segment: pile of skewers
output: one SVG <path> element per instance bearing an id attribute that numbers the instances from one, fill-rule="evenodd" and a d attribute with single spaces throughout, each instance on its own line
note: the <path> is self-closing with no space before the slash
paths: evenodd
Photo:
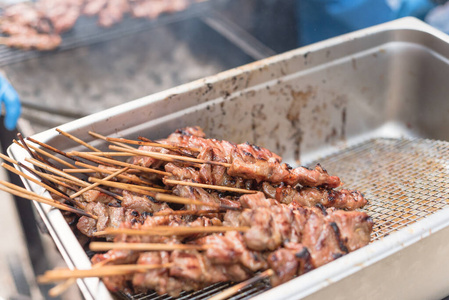
<path id="1" fill-rule="evenodd" d="M 15 195 L 50 205 L 63 211 L 63 215 L 76 232 L 84 237 L 80 242 L 97 253 L 92 257 L 92 270 L 50 270 L 39 278 L 41 283 L 65 281 L 52 290 L 53 295 L 60 293 L 77 278 L 90 277 L 101 277 L 109 290 L 133 293 L 153 290 L 176 297 L 183 291 L 198 290 L 216 282 L 243 282 L 247 284 L 268 276 L 272 285 L 276 286 L 369 244 L 373 221 L 367 214 L 357 210 L 368 203 L 360 192 L 342 189 L 336 190 L 342 184 L 338 177 L 329 175 L 319 164 L 313 170 L 305 167 L 293 168 L 282 162 L 282 158 L 266 149 L 248 143 L 236 145 L 230 142 L 206 138 L 200 127 L 187 127 L 173 133 L 165 139 L 154 141 L 141 137 L 137 140 L 107 137 L 89 131 L 92 136 L 110 143 L 108 152 L 102 151 L 68 133 L 58 129 L 59 133 L 88 148 L 89 152 L 72 151 L 64 152 L 32 138 L 25 139 L 19 134 L 15 143 L 27 151 L 31 157 L 25 159 L 26 164 L 1 155 L 4 160 L 21 168 L 24 173 L 3 162 L 3 167 L 45 188 L 52 198 L 42 196 L 0 180 L 0 189 Z M 227 297 L 238 290 L 239 286 L 217 297 Z"/>
<path id="2" fill-rule="evenodd" d="M 197 0 L 40 0 L 36 2 L 14 4 L 6 8 L 2 13 L 0 19 L 0 31 L 8 37 L 0 37 L 0 43 L 9 46 L 26 50 L 33 49 L 44 51 L 54 50 L 58 47 L 62 41 L 61 34 L 72 29 L 81 15 L 92 17 L 97 16 L 99 26 L 107 28 L 121 22 L 126 15 L 130 15 L 135 18 L 157 19 L 161 14 L 183 11 L 192 3 Z"/>

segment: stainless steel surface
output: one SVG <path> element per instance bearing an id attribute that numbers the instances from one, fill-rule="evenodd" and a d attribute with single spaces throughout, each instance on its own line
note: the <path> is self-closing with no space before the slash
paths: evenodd
<path id="1" fill-rule="evenodd" d="M 251 35 L 246 31 L 241 28 L 229 20 L 227 18 L 217 11 L 212 11 L 207 15 L 203 16 L 201 19 L 208 25 L 241 49 L 247 54 L 256 60 L 263 59 L 272 56 L 276 54 L 276 52 L 265 45 Z"/>
<path id="2" fill-rule="evenodd" d="M 306 164 L 332 154 L 344 155 L 340 164 L 350 166 L 348 159 L 366 159 L 366 155 L 382 157 L 362 169 L 357 169 L 358 163 L 352 165 L 356 176 L 370 175 L 385 159 L 384 144 L 386 138 L 419 138 L 449 140 L 448 96 L 449 87 L 446 83 L 449 73 L 449 37 L 415 19 L 404 19 L 343 36 L 279 55 L 143 98 L 64 125 L 59 127 L 101 148 L 106 148 L 102 142 L 94 141 L 87 133 L 90 129 L 105 135 L 135 138 L 139 135 L 155 138 L 164 137 L 176 128 L 188 125 L 201 125 L 210 136 L 237 142 L 250 141 L 279 153 L 292 165 Z M 256 299 L 295 299 L 307 297 L 313 299 L 328 297 L 336 299 L 361 298 L 406 299 L 441 298 L 449 294 L 449 289 L 443 271 L 448 268 L 449 209 L 441 203 L 426 205 L 430 195 L 436 191 L 444 198 L 447 185 L 443 182 L 426 194 L 419 194 L 419 200 L 413 200 L 418 208 L 405 202 L 415 193 L 402 194 L 389 186 L 376 190 L 379 200 L 390 205 L 385 213 L 379 205 L 373 207 L 373 214 L 380 222 L 399 230 L 392 232 L 378 230 L 379 238 L 368 246 L 257 296 Z M 89 267 L 89 261 L 59 212 L 42 205 L 36 206 L 69 266 Z M 387 159 L 426 157 L 420 152 L 433 153 L 438 151 L 417 139 L 409 145 L 398 144 L 394 148 L 397 154 Z M 81 148 L 51 130 L 38 134 L 34 137 L 64 150 Z M 104 299 L 107 295 L 102 284 L 94 278 L 78 282 L 86 298 Z M 344 176 L 345 188 L 357 188 L 366 193 L 370 182 L 367 178 L 356 178 L 354 182 Z M 9 152 L 16 160 L 21 160 L 28 155 L 13 144 Z M 405 181 L 388 181 L 388 173 L 379 172 L 383 185 L 397 183 L 403 190 Z M 434 156 L 429 168 L 440 162 L 444 168 L 436 170 L 446 175 L 447 159 L 443 156 L 439 162 Z M 405 222 L 393 213 L 402 203 L 411 215 L 404 214 Z M 425 190 L 421 171 L 413 181 Z M 428 216 L 413 223 L 406 223 L 413 213 L 418 220 L 422 213 Z M 376 138 L 369 146 L 349 147 Z M 25 182 L 28 188 L 41 192 L 40 188 L 29 182 Z M 367 149 L 347 156 L 351 149 Z M 329 169 L 333 162 L 324 160 L 323 166 Z M 395 171 L 414 171 L 407 168 Z"/>

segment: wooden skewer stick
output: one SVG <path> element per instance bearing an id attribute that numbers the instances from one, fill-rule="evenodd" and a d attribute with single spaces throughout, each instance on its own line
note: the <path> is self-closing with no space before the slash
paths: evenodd
<path id="1" fill-rule="evenodd" d="M 75 173 L 95 173 L 96 171 L 92 169 L 63 169 L 62 171 L 66 173 L 72 174 Z"/>
<path id="2" fill-rule="evenodd" d="M 53 152 L 61 155 L 72 160 L 77 161 L 77 159 L 73 157 L 68 156 L 66 153 L 56 148 L 49 145 L 36 140 L 30 137 L 27 137 L 27 141 L 28 140 L 44 148 Z"/>
<path id="3" fill-rule="evenodd" d="M 194 152 L 200 152 L 201 150 L 197 148 L 186 147 L 178 145 L 165 144 L 154 142 L 136 141 L 122 138 L 118 138 L 106 137 L 107 141 L 113 141 L 142 146 L 147 146 L 158 147 L 167 149 L 172 150 L 180 150 L 178 149 L 186 150 Z"/>
<path id="4" fill-rule="evenodd" d="M 134 175 L 129 176 L 123 175 L 118 175 L 119 178 L 127 180 L 133 182 L 146 185 L 153 186 L 153 185 L 151 182 L 143 180 L 138 177 Z M 89 165 L 81 162 L 78 162 L 74 163 L 78 166 L 79 166 L 87 168 L 90 168 L 95 171 L 101 173 L 106 173 L 111 174 L 114 172 L 111 170 L 107 169 Z"/>
<path id="5" fill-rule="evenodd" d="M 40 154 L 41 154 L 50 158 L 67 167 L 72 169 L 76 169 L 76 167 L 69 163 L 47 152 L 39 148 L 34 146 L 29 143 L 27 143 L 28 147 L 29 147 Z"/>
<path id="6" fill-rule="evenodd" d="M 59 196 L 60 197 L 65 199 L 69 201 L 74 204 L 76 204 L 76 202 L 71 199 L 66 195 L 50 186 L 22 172 L 17 170 L 13 167 L 2 162 L 1 166 L 13 173 L 14 173 L 19 176 L 21 176 L 31 181 L 44 188 L 48 191 Z"/>
<path id="7" fill-rule="evenodd" d="M 114 144 L 118 146 L 124 147 L 130 149 L 134 149 L 134 148 L 130 146 L 123 143 L 110 141 L 107 140 L 107 137 L 104 136 L 100 134 L 91 131 L 87 132 L 94 137 L 98 138 L 99 139 L 103 139 L 101 140 L 107 141 Z"/>
<path id="8" fill-rule="evenodd" d="M 78 138 L 72 135 L 57 128 L 56 127 L 56 131 L 63 135 L 63 136 L 67 137 L 72 140 L 84 146 L 89 149 L 96 152 L 100 152 L 102 151 L 92 146 Z"/>
<path id="9" fill-rule="evenodd" d="M 167 268 L 171 267 L 174 263 L 166 263 L 168 264 L 138 265 L 134 264 L 124 265 L 108 265 L 101 267 L 83 270 L 79 269 L 72 270 L 68 269 L 61 269 L 51 270 L 46 272 L 42 275 L 38 277 L 38 282 L 43 284 L 58 281 L 74 278 L 99 277 L 103 277 L 119 275 L 123 275 L 130 274 L 138 272 L 147 272 L 148 270 L 157 269 Z"/>
<path id="10" fill-rule="evenodd" d="M 210 298 L 208 299 L 211 300 L 222 300 L 227 299 L 232 296 L 239 292 L 241 289 L 254 283 L 267 277 L 271 277 L 274 273 L 273 269 L 269 269 L 245 281 L 235 285 Z"/>
<path id="11" fill-rule="evenodd" d="M 74 181 L 66 178 L 54 175 L 41 172 L 37 171 L 34 170 L 34 174 L 35 173 L 40 177 L 44 178 L 49 181 L 50 181 L 74 191 L 78 191 L 80 185 Z M 23 164 L 18 163 L 22 166 Z"/>
<path id="12" fill-rule="evenodd" d="M 100 185 L 99 181 L 95 183 L 86 187 L 71 195 L 70 198 L 73 199 L 84 193 Z M 103 179 L 103 181 L 107 181 L 128 170 L 129 170 L 129 167 L 128 167 L 119 170 L 109 175 Z"/>
<path id="13" fill-rule="evenodd" d="M 219 162 L 215 161 L 210 161 L 199 159 L 193 158 L 177 155 L 166 154 L 155 152 L 146 151 L 140 150 L 134 150 L 128 149 L 121 147 L 110 145 L 109 147 L 111 150 L 128 153 L 127 152 L 139 155 L 140 156 L 146 156 L 166 161 L 179 161 L 195 163 L 208 164 L 223 166 L 228 168 L 232 165 L 228 163 Z"/>
<path id="14" fill-rule="evenodd" d="M 193 199 L 186 198 L 158 193 L 153 192 L 145 190 L 140 187 L 134 187 L 131 185 L 126 185 L 121 183 L 106 181 L 102 181 L 96 178 L 88 178 L 94 182 L 101 182 L 102 185 L 123 189 L 140 194 L 150 196 L 154 198 L 159 201 L 169 202 L 174 203 L 183 204 L 188 205 L 186 204 L 196 205 L 209 206 L 217 208 L 222 208 L 221 204 L 213 203 L 206 203 Z"/>
<path id="15" fill-rule="evenodd" d="M 76 282 L 76 278 L 70 278 L 63 282 L 50 289 L 48 293 L 50 297 L 56 297 L 60 295 L 66 291 L 70 286 Z M 92 265 L 92 269 L 93 268 L 101 267 L 109 262 L 108 259 L 106 259 L 104 260 Z"/>
<path id="16" fill-rule="evenodd" d="M 21 133 L 17 133 L 17 136 L 20 141 L 20 143 L 19 143 L 15 140 L 12 141 L 17 144 L 22 146 L 30 155 L 32 157 L 39 160 L 44 162 L 49 165 L 53 166 L 55 166 L 48 161 L 48 160 L 41 156 L 37 153 L 36 152 L 32 152 L 25 141 Z"/>
<path id="17" fill-rule="evenodd" d="M 224 211 L 216 210 L 175 210 L 173 211 L 162 211 L 153 213 L 153 216 L 158 216 L 177 215 L 199 215 L 214 214 L 223 212 Z"/>
<path id="18" fill-rule="evenodd" d="M 250 229 L 250 227 L 237 227 L 215 226 L 209 226 L 205 227 L 201 226 L 192 227 L 170 226 L 156 226 L 146 229 L 138 229 L 116 228 L 107 228 L 103 231 L 94 232 L 93 235 L 94 236 L 114 235 L 121 234 L 143 236 L 161 236 L 184 235 L 188 235 L 202 233 L 214 233 L 232 231 L 239 231 L 244 232 Z"/>
<path id="19" fill-rule="evenodd" d="M 55 207 L 59 209 L 96 219 L 98 219 L 98 217 L 79 209 L 69 206 L 63 204 L 52 199 L 43 197 L 27 190 L 9 183 L 4 181 L 0 180 L 0 184 L 4 186 L 0 186 L 0 190 L 7 192 L 16 196 L 35 201 Z"/>
<path id="20" fill-rule="evenodd" d="M 181 185 L 197 187 L 203 188 L 210 189 L 220 190 L 233 192 L 246 194 L 250 194 L 257 193 L 257 191 L 235 188 L 224 186 L 213 185 L 197 183 L 193 182 L 185 181 L 181 181 L 169 179 L 165 179 L 164 182 L 170 184 Z"/>
<path id="21" fill-rule="evenodd" d="M 0 154 L 0 158 L 14 165 L 20 166 L 21 167 L 37 177 L 42 179 L 41 183 L 45 185 L 44 187 L 47 189 L 47 187 L 50 187 L 50 181 L 43 177 L 37 174 L 37 171 L 32 169 L 27 166 L 26 166 L 21 163 L 16 161 L 1 153 Z M 2 166 L 6 168 L 12 172 L 20 172 L 18 175 L 28 179 L 25 173 L 16 170 L 10 169 L 9 168 L 2 165 Z M 70 201 L 67 195 L 66 194 L 63 198 L 68 199 L 66 200 Z M 63 193 L 59 191 L 60 194 L 65 194 Z M 57 190 L 55 189 L 53 188 L 53 190 Z M 40 186 L 40 183 L 36 183 L 39 184 Z"/>
<path id="22" fill-rule="evenodd" d="M 201 245 L 179 244 L 173 244 L 151 243 L 127 243 L 105 242 L 91 242 L 89 246 L 90 250 L 95 251 L 106 251 L 114 249 L 119 250 L 124 250 L 147 251 L 163 251 L 186 250 L 206 250 L 212 247 L 212 245 Z"/>
<path id="23" fill-rule="evenodd" d="M 47 164 L 51 166 L 56 167 L 55 165 L 51 163 L 46 159 L 39 155 L 36 151 L 32 152 L 30 148 L 32 147 L 22 139 L 21 143 L 16 140 L 13 140 L 13 143 L 21 147 L 29 153 L 31 157 L 32 157 L 46 163 Z"/>
<path id="24" fill-rule="evenodd" d="M 66 173 L 57 169 L 53 168 L 42 163 L 34 159 L 29 158 L 25 158 L 25 161 L 29 162 L 36 166 L 65 178 L 69 179 L 74 182 L 78 185 L 84 187 L 86 187 L 90 185 L 90 184 Z M 122 197 L 111 192 L 100 188 L 96 188 L 96 189 L 119 200 L 123 200 L 123 197 Z"/>
<path id="25" fill-rule="evenodd" d="M 5 161 L 9 162 L 9 163 L 17 165 L 18 163 L 18 162 L 11 158 L 7 156 L 0 152 L 0 158 L 1 158 Z"/>
<path id="26" fill-rule="evenodd" d="M 162 189 L 145 186 L 136 185 L 119 182 L 115 182 L 107 181 L 105 177 L 105 179 L 101 179 L 93 177 L 89 177 L 89 181 L 94 183 L 98 185 L 105 185 L 135 192 L 146 191 L 148 191 L 156 193 L 170 193 L 173 191 Z M 149 196 L 154 196 L 154 194 L 153 194 Z"/>
<path id="27" fill-rule="evenodd" d="M 69 287 L 75 283 L 76 283 L 76 278 L 71 278 L 59 284 L 52 288 L 48 291 L 48 295 L 51 297 L 57 297 L 66 291 Z"/>
<path id="28" fill-rule="evenodd" d="M 116 160 L 98 156 L 89 154 L 82 152 L 73 151 L 67 154 L 71 155 L 86 158 L 93 158 L 98 160 L 125 167 L 129 167 L 133 169 L 137 169 L 146 172 L 155 173 L 161 175 L 168 176 L 172 174 L 167 172 L 166 172 L 144 167 L 137 165 L 131 164 Z"/>
<path id="29" fill-rule="evenodd" d="M 216 203 L 207 203 L 200 201 L 188 198 L 179 197 L 179 196 L 158 193 L 153 196 L 156 200 L 161 201 L 176 203 L 183 204 L 191 204 L 196 205 L 207 206 L 219 209 L 226 210 L 241 210 L 240 208 L 224 205 Z"/>

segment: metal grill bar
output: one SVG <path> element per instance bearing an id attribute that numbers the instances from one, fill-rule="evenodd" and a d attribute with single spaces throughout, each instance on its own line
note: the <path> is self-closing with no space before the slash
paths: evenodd
<path id="1" fill-rule="evenodd" d="M 375 224 L 371 241 L 376 241 L 417 221 L 435 212 L 449 204 L 449 142 L 418 139 L 385 139 L 381 138 L 367 141 L 361 144 L 354 146 L 310 164 L 312 166 L 318 162 L 327 169 L 330 174 L 338 175 L 344 183 L 344 187 L 349 189 L 353 188 L 363 192 L 370 203 L 363 209 L 373 218 Z M 231 283 L 220 283 L 208 287 L 200 291 L 182 294 L 181 299 L 205 299 L 231 286 Z M 236 300 L 248 299 L 269 289 L 270 287 L 268 280 L 263 280 L 241 290 L 239 294 L 229 299 Z M 165 295 L 161 297 L 154 293 L 150 295 L 136 295 L 130 299 L 173 299 Z"/>

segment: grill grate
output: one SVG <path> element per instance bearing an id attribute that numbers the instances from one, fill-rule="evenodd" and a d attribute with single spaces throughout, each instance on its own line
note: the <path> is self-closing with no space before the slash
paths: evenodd
<path id="1" fill-rule="evenodd" d="M 372 240 L 377 240 L 390 234 L 435 212 L 449 204 L 449 193 L 447 188 L 449 184 L 449 142 L 418 139 L 374 139 L 323 159 L 319 161 L 330 173 L 339 175 L 347 188 L 355 188 L 363 192 L 370 203 L 364 209 L 375 221 Z"/>
<path id="2" fill-rule="evenodd" d="M 69 32 L 62 34 L 62 42 L 60 46 L 57 50 L 44 52 L 33 50 L 26 51 L 10 48 L 0 44 L 0 66 L 4 66 L 13 63 L 45 55 L 51 55 L 63 51 L 107 41 L 160 26 L 164 26 L 169 24 L 186 20 L 208 14 L 206 12 L 211 8 L 209 0 L 201 3 L 192 3 L 186 10 L 170 14 L 166 14 L 159 16 L 156 20 L 139 19 L 133 18 L 129 16 L 125 16 L 122 22 L 116 24 L 110 28 L 104 28 L 97 26 L 97 18 L 92 17 L 80 16 L 75 25 Z"/>
<path id="3" fill-rule="evenodd" d="M 420 139 L 385 139 L 381 138 L 370 140 L 319 160 L 319 163 L 326 167 L 330 174 L 336 174 L 343 180 L 345 188 L 354 188 L 363 192 L 370 203 L 363 209 L 373 218 L 375 224 L 373 231 L 372 241 L 376 241 L 387 235 L 421 219 L 435 212 L 449 204 L 449 143 L 445 142 Z M 182 293 L 179 299 L 206 299 L 231 286 L 231 283 L 219 283 L 193 293 Z M 237 296 L 229 298 L 235 300 L 248 299 L 271 288 L 267 279 L 244 288 Z M 121 296 L 128 299 L 143 300 L 154 299 L 163 300 L 174 299 L 166 295 L 160 296 L 155 293 L 150 294 L 141 294 L 132 296 L 121 294 Z"/>

